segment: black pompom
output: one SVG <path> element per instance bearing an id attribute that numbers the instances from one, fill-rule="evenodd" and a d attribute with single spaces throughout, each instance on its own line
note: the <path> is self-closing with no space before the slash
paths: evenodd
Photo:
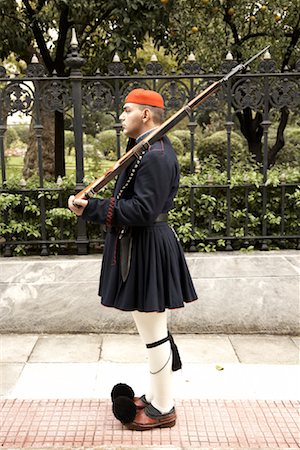
<path id="1" fill-rule="evenodd" d="M 119 383 L 114 386 L 111 392 L 111 398 L 113 402 L 116 398 L 121 396 L 126 397 L 132 399 L 134 398 L 134 392 L 132 388 L 128 385 L 123 383 Z"/>
<path id="2" fill-rule="evenodd" d="M 132 400 L 127 397 L 121 396 L 115 399 L 113 403 L 112 409 L 114 416 L 124 424 L 131 423 L 134 419 L 136 415 L 137 410 L 136 406 Z"/>

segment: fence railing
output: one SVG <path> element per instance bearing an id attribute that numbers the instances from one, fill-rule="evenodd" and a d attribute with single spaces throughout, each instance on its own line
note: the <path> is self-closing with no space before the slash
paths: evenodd
<path id="1" fill-rule="evenodd" d="M 181 73 L 164 74 L 162 66 L 155 60 L 146 65 L 144 74 L 127 75 L 123 64 L 117 60 L 109 65 L 107 75 L 84 76 L 81 69 L 84 62 L 74 47 L 66 62 L 70 68 L 70 77 L 45 76 L 43 65 L 34 62 L 29 65 L 25 76 L 7 77 L 4 67 L 0 67 L 0 150 L 2 185 L 0 192 L 1 218 L 0 243 L 3 256 L 10 256 L 18 246 L 26 247 L 28 252 L 38 252 L 42 255 L 48 255 L 52 250 L 60 252 L 71 252 L 75 249 L 80 254 L 102 250 L 104 234 L 97 226 L 97 231 L 80 219 L 77 224 L 61 212 L 66 206 L 67 195 L 73 191 L 58 186 L 49 185 L 44 175 L 43 114 L 58 114 L 72 119 L 74 138 L 76 166 L 76 191 L 82 190 L 85 173 L 83 137 L 85 124 L 83 117 L 96 117 L 99 112 L 107 114 L 112 118 L 116 141 L 116 159 L 121 156 L 121 124 L 119 119 L 124 99 L 129 91 L 136 87 L 155 89 L 163 95 L 167 113 L 178 109 L 235 65 L 235 61 L 227 60 L 222 63 L 219 74 L 203 73 L 197 61 L 191 60 L 184 65 Z M 191 114 L 186 125 L 190 135 L 189 153 L 190 157 L 190 172 L 194 173 L 195 161 L 195 133 L 203 115 L 213 111 L 219 115 L 227 134 L 226 163 L 226 183 L 191 184 L 187 187 L 181 186 L 181 190 L 188 189 L 189 220 L 192 238 L 188 242 L 187 249 L 194 250 L 208 243 L 221 242 L 227 251 L 247 245 L 252 242 L 260 242 L 260 249 L 268 249 L 269 242 L 290 242 L 295 248 L 299 248 L 299 229 L 294 216 L 293 225 L 290 224 L 290 209 L 297 216 L 299 180 L 290 184 L 283 179 L 276 187 L 269 181 L 268 157 L 269 128 L 276 119 L 275 113 L 287 109 L 299 117 L 300 107 L 300 60 L 293 71 L 277 72 L 275 62 L 265 58 L 259 64 L 256 72 L 240 74 Z M 235 125 L 235 114 L 246 110 L 259 111 L 262 115 L 261 125 L 263 138 L 262 179 L 259 185 L 244 182 L 237 185 L 232 184 L 232 135 Z M 33 128 L 37 146 L 37 186 L 29 189 L 23 179 L 20 187 L 7 185 L 7 168 L 5 154 L 5 136 L 7 129 L 7 117 L 19 112 L 29 116 L 34 120 Z M 204 195 L 208 196 L 214 204 L 204 219 L 198 209 Z M 276 202 L 277 219 L 270 222 L 269 211 L 269 202 L 275 191 L 277 198 Z M 260 212 L 253 213 L 249 196 L 255 191 L 259 197 Z M 222 225 L 219 230 L 215 220 L 220 211 L 220 204 L 223 209 Z M 242 199 L 237 207 L 235 197 L 236 190 Z M 233 229 L 233 222 L 238 222 Z M 238 209 L 240 217 L 235 213 Z"/>

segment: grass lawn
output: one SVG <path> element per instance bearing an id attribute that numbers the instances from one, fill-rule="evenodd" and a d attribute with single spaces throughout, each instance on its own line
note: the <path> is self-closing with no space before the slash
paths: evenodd
<path id="1" fill-rule="evenodd" d="M 8 179 L 13 177 L 17 178 L 22 177 L 23 163 L 23 156 L 10 156 L 5 158 L 6 170 L 6 178 Z M 66 175 L 70 175 L 75 172 L 75 159 L 74 154 L 70 156 L 66 156 Z M 96 175 L 100 177 L 104 173 L 111 167 L 112 167 L 115 161 L 107 160 L 99 161 L 99 173 Z M 91 166 L 89 160 L 85 161 L 85 173 L 87 174 L 91 170 Z"/>

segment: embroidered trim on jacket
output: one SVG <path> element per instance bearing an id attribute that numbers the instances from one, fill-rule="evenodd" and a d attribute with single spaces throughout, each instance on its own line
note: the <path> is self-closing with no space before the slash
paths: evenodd
<path id="1" fill-rule="evenodd" d="M 111 228 L 112 225 L 113 213 L 115 203 L 115 199 L 113 196 L 110 200 L 107 215 L 105 221 L 105 225 L 110 228 Z"/>
<path id="2" fill-rule="evenodd" d="M 119 192 L 116 197 L 118 201 L 120 199 L 123 193 L 126 189 L 130 183 L 134 176 L 137 169 L 140 164 L 143 157 L 146 152 L 146 150 L 145 150 L 141 152 L 141 153 L 138 157 L 136 162 L 130 173 L 130 174 L 124 185 L 123 185 L 119 191 Z"/>

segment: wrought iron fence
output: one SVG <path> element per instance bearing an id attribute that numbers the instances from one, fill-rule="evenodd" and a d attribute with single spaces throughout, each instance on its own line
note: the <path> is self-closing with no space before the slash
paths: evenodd
<path id="1" fill-rule="evenodd" d="M 52 248 L 59 252 L 70 252 L 75 248 L 79 254 L 88 254 L 93 248 L 101 252 L 104 235 L 97 226 L 97 231 L 79 218 L 77 224 L 71 221 L 71 228 L 76 229 L 75 236 L 70 231 L 70 225 L 66 226 L 66 218 L 61 214 L 51 221 L 48 212 L 65 208 L 67 196 L 70 192 L 59 185 L 49 186 L 44 176 L 41 110 L 50 114 L 57 112 L 72 117 L 76 157 L 76 192 L 84 188 L 83 112 L 92 116 L 100 111 L 110 115 L 113 119 L 117 148 L 116 159 L 121 153 L 121 125 L 119 119 L 124 98 L 131 89 L 138 87 L 154 89 L 160 92 L 164 98 L 167 112 L 174 112 L 234 66 L 236 62 L 229 58 L 220 65 L 220 73 L 203 73 L 199 63 L 192 58 L 183 66 L 181 73 L 164 74 L 163 67 L 154 59 L 145 66 L 145 73 L 126 74 L 125 66 L 117 59 L 108 66 L 108 74 L 102 75 L 84 76 L 82 72 L 83 60 L 75 47 L 65 60 L 70 69 L 70 77 L 46 76 L 43 66 L 35 61 L 29 65 L 25 76 L 7 77 L 4 67 L 0 67 L 0 149 L 2 184 L 0 191 L 1 217 L 0 245 L 3 256 L 11 256 L 17 246 L 26 246 L 29 252 L 37 251 L 42 255 L 48 255 Z M 254 71 L 239 75 L 215 95 L 211 97 L 190 115 L 186 126 L 190 134 L 190 173 L 195 171 L 195 133 L 200 121 L 200 115 L 214 111 L 221 115 L 227 135 L 226 164 L 226 181 L 218 184 L 208 178 L 207 183 L 181 186 L 180 190 L 188 189 L 189 224 L 192 237 L 188 243 L 188 249 L 192 251 L 208 243 L 221 242 L 227 251 L 259 241 L 261 250 L 268 249 L 269 242 L 290 242 L 299 249 L 299 225 L 290 225 L 286 212 L 288 207 L 297 218 L 299 199 L 295 194 L 299 188 L 298 182 L 288 183 L 283 177 L 279 185 L 274 187 L 270 182 L 267 158 L 269 130 L 275 112 L 287 108 L 298 116 L 300 109 L 300 60 L 293 71 L 278 72 L 274 61 L 265 57 Z M 17 112 L 34 117 L 34 130 L 38 151 L 38 181 L 36 187 L 28 189 L 24 181 L 18 186 L 12 187 L 7 185 L 7 171 L 5 155 L 5 134 L 7 129 L 6 118 Z M 261 182 L 256 185 L 245 180 L 237 185 L 232 182 L 231 164 L 232 136 L 235 113 L 248 109 L 262 112 L 263 147 L 262 176 Z M 275 189 L 277 193 L 277 224 L 270 226 L 268 215 L 268 203 Z M 198 213 L 204 196 L 208 196 L 216 205 L 204 218 Z M 237 218 L 235 212 L 235 191 L 244 199 L 240 203 L 239 232 L 232 232 L 232 224 Z M 253 223 L 250 197 L 254 191 L 259 198 L 260 210 Z M 218 201 L 225 212 L 225 225 L 218 230 L 215 225 Z M 31 227 L 27 217 L 32 213 L 29 198 L 34 199 L 36 220 Z M 18 224 L 28 223 L 18 234 Z M 11 207 L 15 209 L 16 215 L 12 220 Z"/>

